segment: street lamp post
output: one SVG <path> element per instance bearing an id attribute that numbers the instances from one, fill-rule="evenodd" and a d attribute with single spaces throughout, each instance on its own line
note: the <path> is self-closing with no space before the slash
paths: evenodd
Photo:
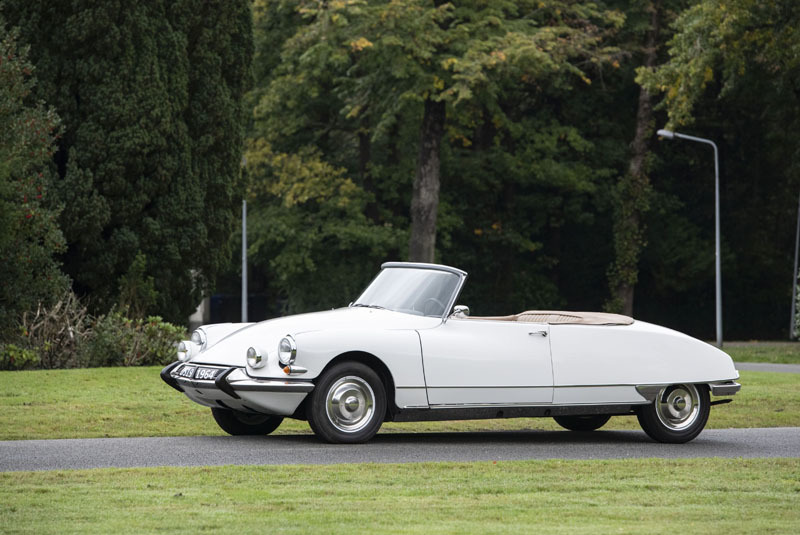
<path id="1" fill-rule="evenodd" d="M 241 306 L 241 320 L 244 324 L 248 322 L 248 296 L 247 273 L 247 209 L 246 200 L 243 200 L 242 207 L 242 270 L 241 293 L 241 297 L 242 301 Z"/>
<path id="2" fill-rule="evenodd" d="M 793 274 L 792 293 L 792 302 L 789 338 L 791 340 L 795 339 L 796 329 L 797 290 L 798 280 L 798 255 L 800 251 L 800 197 L 798 200 L 798 211 L 797 226 L 795 244 L 795 250 Z"/>
<path id="3" fill-rule="evenodd" d="M 708 139 L 687 135 L 664 129 L 657 130 L 657 135 L 663 138 L 671 140 L 675 138 L 698 142 L 712 145 L 714 152 L 715 176 L 715 260 L 716 282 L 716 328 L 717 346 L 721 348 L 723 344 L 722 327 L 721 262 L 720 239 L 720 207 L 718 150 L 717 145 L 712 141 Z"/>

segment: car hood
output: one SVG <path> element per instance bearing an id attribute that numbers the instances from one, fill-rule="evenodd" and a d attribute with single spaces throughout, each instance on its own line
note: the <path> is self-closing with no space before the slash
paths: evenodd
<path id="1" fill-rule="evenodd" d="M 266 354 L 276 353 L 279 341 L 288 334 L 296 338 L 304 333 L 316 331 L 344 329 L 353 330 L 412 330 L 433 328 L 441 323 L 441 318 L 426 317 L 380 309 L 360 307 L 348 307 L 328 311 L 288 316 L 246 325 L 234 331 L 192 359 L 192 363 L 243 366 L 245 359 L 245 353 L 248 347 L 254 347 Z"/>

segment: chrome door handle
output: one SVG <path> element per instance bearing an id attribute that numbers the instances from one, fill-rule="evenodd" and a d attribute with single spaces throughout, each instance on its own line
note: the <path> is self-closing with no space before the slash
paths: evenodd
<path id="1" fill-rule="evenodd" d="M 534 335 L 539 335 L 543 337 L 547 337 L 548 335 L 547 331 L 543 330 L 541 330 L 539 331 L 529 332 L 529 335 L 533 336 Z"/>

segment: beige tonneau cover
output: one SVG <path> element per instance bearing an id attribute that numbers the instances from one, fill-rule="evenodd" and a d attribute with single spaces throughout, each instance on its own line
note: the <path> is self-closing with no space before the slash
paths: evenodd
<path id="1" fill-rule="evenodd" d="M 595 325 L 629 325 L 634 322 L 633 318 L 626 316 L 617 314 L 597 312 L 578 312 L 564 311 L 533 310 L 520 313 L 515 315 L 486 317 L 469 316 L 468 319 L 505 321 L 511 321 L 533 323 L 545 323 L 553 325 L 568 324 Z"/>

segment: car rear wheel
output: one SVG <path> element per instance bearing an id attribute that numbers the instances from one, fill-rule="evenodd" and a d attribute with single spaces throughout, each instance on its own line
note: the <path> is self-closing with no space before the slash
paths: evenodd
<path id="1" fill-rule="evenodd" d="M 608 422 L 611 415 L 599 415 L 560 416 L 553 416 L 554 419 L 558 424 L 566 429 L 573 431 L 593 431 L 600 428 Z"/>
<path id="2" fill-rule="evenodd" d="M 710 399 L 707 385 L 681 384 L 663 387 L 652 404 L 641 407 L 636 414 L 643 430 L 652 438 L 657 441 L 667 443 L 685 443 L 695 438 L 703 429 L 707 422 L 710 410 Z"/>
<path id="3" fill-rule="evenodd" d="M 246 413 L 227 409 L 217 408 L 211 408 L 212 414 L 218 425 L 226 432 L 232 435 L 264 435 L 269 434 L 279 427 L 284 418 L 280 416 Z"/>
<path id="4" fill-rule="evenodd" d="M 361 363 L 348 361 L 335 365 L 324 373 L 317 383 L 307 407 L 307 418 L 311 428 L 318 437 L 330 443 L 359 443 L 368 441 L 377 433 L 383 421 L 386 410 L 386 394 L 382 381 L 372 369 Z"/>

